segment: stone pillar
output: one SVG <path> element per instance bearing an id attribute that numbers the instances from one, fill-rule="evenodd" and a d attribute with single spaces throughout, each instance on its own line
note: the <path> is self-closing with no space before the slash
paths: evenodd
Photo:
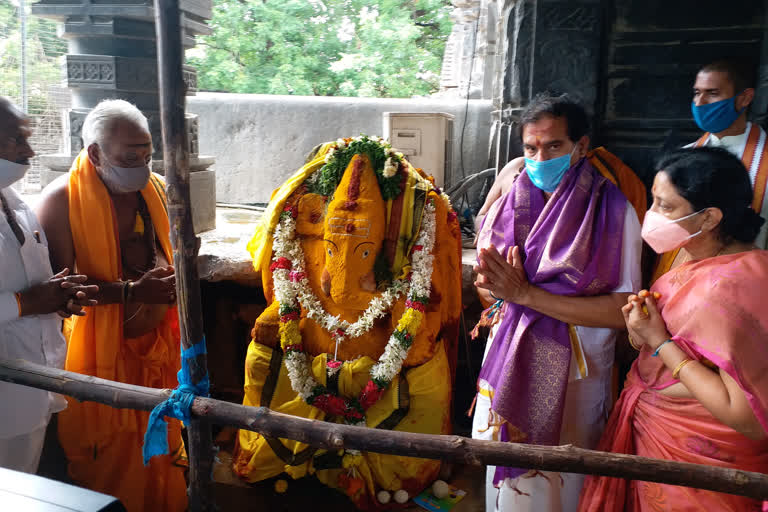
<path id="1" fill-rule="evenodd" d="M 763 5 L 764 17 L 762 27 L 763 31 L 758 80 L 756 91 L 756 96 L 751 109 L 751 113 L 754 120 L 765 126 L 768 120 L 768 0 L 763 0 Z"/>
<path id="2" fill-rule="evenodd" d="M 603 15 L 600 0 L 553 1 L 549 0 L 499 0 L 498 5 L 499 18 L 505 36 L 503 60 L 503 69 L 496 73 L 493 149 L 497 157 L 496 166 L 500 168 L 520 153 L 517 138 L 517 126 L 520 110 L 527 105 L 536 93 L 547 90 L 568 93 L 580 99 L 591 113 L 595 113 L 598 99 L 599 69 L 603 28 Z"/>
<path id="3" fill-rule="evenodd" d="M 451 15 L 454 25 L 446 45 L 441 73 L 440 96 L 476 99 L 491 98 L 495 63 L 493 58 L 497 51 L 497 34 L 494 16 L 496 0 L 453 0 L 454 10 Z"/>
<path id="4" fill-rule="evenodd" d="M 97 0 L 41 0 L 32 6 L 32 14 L 60 21 L 60 34 L 68 43 L 65 67 L 67 85 L 72 93 L 72 108 L 65 114 L 65 151 L 61 154 L 41 156 L 41 162 L 50 169 L 42 172 L 40 183 L 44 186 L 68 170 L 72 161 L 82 148 L 81 131 L 85 116 L 102 99 L 123 99 L 136 105 L 148 118 L 154 149 L 152 167 L 155 172 L 163 172 L 156 41 L 154 18 L 154 4 L 152 0 L 118 0 L 114 2 L 104 2 Z M 194 224 L 197 232 L 215 228 L 215 173 L 208 169 L 214 162 L 213 157 L 198 155 L 198 117 L 188 114 L 186 119 L 189 145 L 190 177 Z M 185 49 L 195 45 L 194 35 L 211 33 L 206 23 L 212 13 L 212 0 L 179 0 L 184 32 L 182 43 Z M 187 65 L 184 69 L 184 79 L 188 88 L 188 94 L 194 94 L 197 88 L 196 71 Z"/>

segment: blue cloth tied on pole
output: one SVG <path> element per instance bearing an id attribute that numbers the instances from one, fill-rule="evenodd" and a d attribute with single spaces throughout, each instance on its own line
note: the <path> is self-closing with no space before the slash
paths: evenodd
<path id="1" fill-rule="evenodd" d="M 209 396 L 209 378 L 207 373 L 196 385 L 192 383 L 190 363 L 199 356 L 207 353 L 205 339 L 204 338 L 187 349 L 181 351 L 181 368 L 177 374 L 178 385 L 169 398 L 156 406 L 151 412 L 144 438 L 143 453 L 143 461 L 145 466 L 149 464 L 150 458 L 168 453 L 167 424 L 164 417 L 172 417 L 187 423 L 191 418 L 191 406 L 196 396 Z"/>

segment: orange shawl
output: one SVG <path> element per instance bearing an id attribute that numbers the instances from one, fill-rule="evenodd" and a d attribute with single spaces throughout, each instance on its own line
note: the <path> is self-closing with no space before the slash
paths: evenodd
<path id="1" fill-rule="evenodd" d="M 141 448 L 149 412 L 114 408 L 94 403 L 79 403 L 70 399 L 68 408 L 59 417 L 59 438 L 68 458 L 70 476 L 81 485 L 119 497 L 129 510 L 184 510 L 186 502 L 182 469 L 171 465 L 183 451 L 179 421 L 169 421 L 169 445 L 175 456 L 156 457 L 146 469 L 142 465 Z M 109 304 L 86 308 L 86 316 L 73 318 L 68 336 L 68 351 L 65 366 L 66 370 L 131 384 L 160 388 L 176 387 L 176 372 L 180 366 L 177 308 L 169 308 L 165 320 L 153 331 L 137 338 L 123 338 L 123 304 Z M 109 194 L 83 149 L 74 162 L 69 175 L 69 215 L 77 272 L 98 280 L 114 282 L 122 279 L 120 250 L 115 211 Z M 159 241 L 168 261 L 173 261 L 164 187 L 154 174 L 141 193 L 147 205 Z"/>
<path id="2" fill-rule="evenodd" d="M 642 224 L 647 208 L 647 196 L 646 187 L 633 170 L 612 153 L 602 147 L 598 147 L 588 152 L 587 157 L 592 165 L 604 176 L 617 186 L 625 196 L 637 214 L 639 222 Z"/>

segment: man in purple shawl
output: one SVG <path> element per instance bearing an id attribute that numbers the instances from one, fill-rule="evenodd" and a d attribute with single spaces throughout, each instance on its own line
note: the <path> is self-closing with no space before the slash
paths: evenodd
<path id="1" fill-rule="evenodd" d="M 590 449 L 597 444 L 611 405 L 611 375 L 617 331 L 625 328 L 620 309 L 629 294 L 640 288 L 640 226 L 636 214 L 620 190 L 591 166 L 585 157 L 589 143 L 587 114 L 581 106 L 566 96 L 537 95 L 521 116 L 521 134 L 526 167 L 508 193 L 491 206 L 478 238 L 477 287 L 492 294 L 500 318 L 491 331 L 478 384 L 473 431 L 475 438 L 548 445 L 572 444 Z M 553 512 L 576 510 L 584 475 L 538 472 L 506 467 L 488 467 L 487 510 Z"/>

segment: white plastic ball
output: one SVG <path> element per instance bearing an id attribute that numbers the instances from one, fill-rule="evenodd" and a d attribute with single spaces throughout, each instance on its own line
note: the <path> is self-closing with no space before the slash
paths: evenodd
<path id="1" fill-rule="evenodd" d="M 436 480 L 432 486 L 432 493 L 436 498 L 441 499 L 446 498 L 450 493 L 450 487 L 445 481 L 441 480 Z"/>
<path id="2" fill-rule="evenodd" d="M 402 504 L 406 503 L 408 501 L 409 497 L 408 492 L 402 489 L 397 491 L 394 494 L 394 499 L 397 503 Z"/>
<path id="3" fill-rule="evenodd" d="M 391 496 L 390 492 L 385 490 L 382 490 L 377 493 L 377 497 L 378 501 L 382 504 L 386 504 L 390 502 L 391 498 Z"/>

